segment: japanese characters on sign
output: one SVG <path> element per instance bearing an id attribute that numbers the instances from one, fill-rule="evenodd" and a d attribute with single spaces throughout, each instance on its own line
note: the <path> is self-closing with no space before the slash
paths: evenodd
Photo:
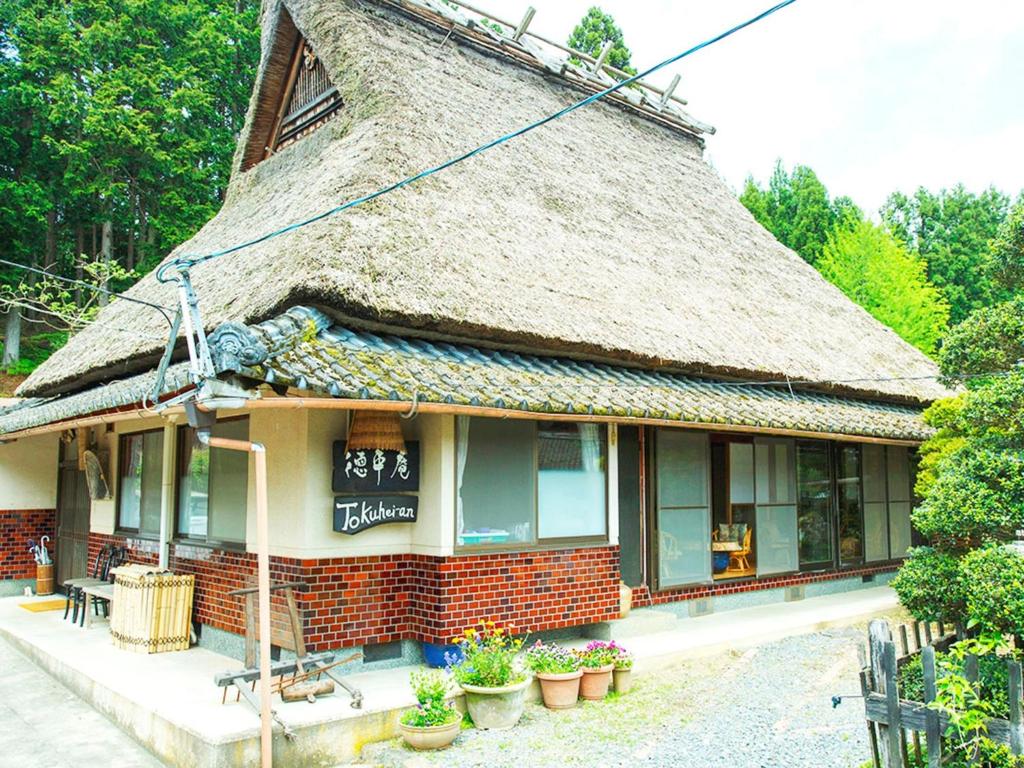
<path id="1" fill-rule="evenodd" d="M 378 525 L 389 523 L 412 523 L 416 521 L 418 509 L 418 497 L 411 495 L 368 495 L 364 496 L 335 496 L 333 529 L 338 532 L 348 534 L 355 534 Z"/>
<path id="2" fill-rule="evenodd" d="M 407 442 L 405 452 L 377 449 L 362 449 L 348 450 L 345 441 L 335 441 L 333 448 L 333 469 L 332 488 L 336 493 L 388 492 L 418 492 L 419 472 L 419 442 Z"/>

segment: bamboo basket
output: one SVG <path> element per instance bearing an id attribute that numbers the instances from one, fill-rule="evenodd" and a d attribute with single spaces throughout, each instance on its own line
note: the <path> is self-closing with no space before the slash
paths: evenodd
<path id="1" fill-rule="evenodd" d="M 358 410 L 353 413 L 351 427 L 347 441 L 347 450 L 374 449 L 389 450 L 404 452 L 406 448 L 401 429 L 400 419 L 398 413 Z"/>
<path id="2" fill-rule="evenodd" d="M 111 636 L 116 647 L 135 652 L 150 653 L 184 650 L 189 647 L 194 586 L 194 576 L 163 571 L 156 567 L 138 564 L 129 564 L 111 570 L 115 577 L 113 607 L 111 618 Z"/>

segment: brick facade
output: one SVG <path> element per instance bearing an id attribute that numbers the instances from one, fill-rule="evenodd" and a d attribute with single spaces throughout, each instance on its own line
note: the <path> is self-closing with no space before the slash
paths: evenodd
<path id="1" fill-rule="evenodd" d="M 699 599 L 768 589 L 807 585 L 813 583 L 893 572 L 898 569 L 900 564 L 887 563 L 878 565 L 842 570 L 792 574 L 739 581 L 728 581 L 707 585 L 699 585 L 656 592 L 651 592 L 647 586 L 634 588 L 632 603 L 633 607 L 647 607 L 674 602 Z"/>
<path id="2" fill-rule="evenodd" d="M 271 557 L 271 581 L 301 581 L 307 586 L 296 593 L 303 613 L 306 644 L 312 651 L 409 639 L 442 643 L 482 619 L 491 619 L 529 633 L 617 619 L 619 611 L 619 547 L 597 547 L 514 553 L 467 554 L 445 558 L 411 554 L 318 559 Z M 244 631 L 243 600 L 225 594 L 231 590 L 252 585 L 256 571 L 256 554 L 172 543 L 169 564 L 174 571 L 196 575 L 194 620 L 241 635 Z M 897 566 L 886 564 L 838 572 L 788 575 L 741 582 L 728 582 L 653 593 L 643 587 L 633 590 L 633 605 L 637 607 L 888 572 Z M 152 540 L 129 539 L 92 533 L 90 537 L 90 564 L 103 544 L 114 543 L 130 548 L 132 561 L 156 563 L 158 549 Z"/>
<path id="3" fill-rule="evenodd" d="M 56 543 L 55 537 L 56 511 L 52 509 L 35 509 L 33 510 L 0 510 L 0 580 L 35 578 L 36 566 L 33 556 L 28 550 L 28 540 L 33 539 L 37 542 L 45 535 L 50 537 L 47 545 L 52 557 L 55 551 Z"/>
<path id="4" fill-rule="evenodd" d="M 322 559 L 271 558 L 272 581 L 303 581 L 308 586 L 297 594 L 302 609 L 306 644 L 312 651 L 405 639 L 444 642 L 482 617 L 512 624 L 528 632 L 615 619 L 618 611 L 618 547 L 597 548 L 506 554 L 465 555 L 449 558 L 415 555 L 392 555 Z M 227 595 L 227 591 L 250 585 L 256 571 L 256 554 L 172 543 L 169 564 L 172 570 L 196 575 L 194 620 L 238 634 L 245 632 L 242 600 Z M 158 555 L 155 541 L 90 533 L 90 564 L 106 542 L 129 548 L 133 562 L 155 563 Z"/>

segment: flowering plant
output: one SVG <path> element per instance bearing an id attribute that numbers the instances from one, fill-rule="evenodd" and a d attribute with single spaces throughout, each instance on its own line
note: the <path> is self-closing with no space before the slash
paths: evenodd
<path id="1" fill-rule="evenodd" d="M 455 654 L 446 654 L 449 670 L 460 685 L 464 684 L 483 687 L 504 687 L 518 683 L 526 679 L 526 674 L 517 664 L 517 657 L 524 640 L 515 638 L 512 633 L 514 626 L 500 627 L 492 621 L 482 621 L 475 627 L 467 628 L 462 635 L 454 638 L 462 653 L 462 658 L 458 659 Z"/>
<path id="2" fill-rule="evenodd" d="M 620 670 L 628 670 L 632 668 L 634 663 L 634 658 L 631 652 L 622 646 L 616 646 L 614 640 L 609 644 L 616 647 L 616 655 L 614 661 L 615 669 Z"/>
<path id="3" fill-rule="evenodd" d="M 613 641 L 609 642 L 601 641 L 590 641 L 584 650 L 576 652 L 580 660 L 583 667 L 590 669 L 594 669 L 607 666 L 613 664 L 618 654 L 619 647 Z"/>
<path id="4" fill-rule="evenodd" d="M 530 669 L 536 673 L 545 674 L 563 674 L 578 671 L 581 662 L 579 657 L 567 649 L 554 644 L 545 645 L 540 639 L 526 651 L 526 662 Z"/>
<path id="5" fill-rule="evenodd" d="M 404 712 L 401 718 L 403 724 L 414 727 L 426 727 L 447 725 L 461 718 L 459 711 L 446 701 L 451 694 L 449 679 L 439 670 L 414 670 L 410 676 L 410 683 L 418 702 L 417 706 Z"/>

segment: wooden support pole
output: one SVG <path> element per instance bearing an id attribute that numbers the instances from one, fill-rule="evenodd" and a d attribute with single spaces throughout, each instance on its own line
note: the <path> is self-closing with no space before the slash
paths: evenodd
<path id="1" fill-rule="evenodd" d="M 875 619 L 869 623 L 869 651 L 871 667 L 871 678 L 874 691 L 886 695 L 887 689 L 885 654 L 886 647 L 893 647 L 890 629 L 887 620 Z M 892 712 L 888 711 L 888 724 L 878 724 L 878 741 L 879 763 L 882 768 L 899 768 L 900 751 L 898 729 L 893 727 Z M 898 712 L 896 716 L 898 723 Z M 898 699 L 896 703 L 898 709 Z"/>
<path id="2" fill-rule="evenodd" d="M 611 40 L 607 40 L 601 50 L 599 55 L 592 68 L 592 72 L 599 75 L 600 74 L 613 43 Z"/>
<path id="3" fill-rule="evenodd" d="M 527 9 L 522 19 L 516 28 L 512 37 L 517 43 L 526 32 L 533 19 L 536 12 L 534 8 L 530 5 Z"/>
<path id="4" fill-rule="evenodd" d="M 675 74 L 668 87 L 663 93 L 658 104 L 658 109 L 659 111 L 665 108 L 671 98 L 681 79 L 679 73 Z"/>
<path id="5" fill-rule="evenodd" d="M 892 641 L 887 641 L 883 647 L 883 668 L 885 680 L 885 691 L 888 717 L 887 736 L 888 768 L 903 768 L 907 764 L 905 742 L 902 737 L 901 719 L 897 678 L 896 647 Z"/>

